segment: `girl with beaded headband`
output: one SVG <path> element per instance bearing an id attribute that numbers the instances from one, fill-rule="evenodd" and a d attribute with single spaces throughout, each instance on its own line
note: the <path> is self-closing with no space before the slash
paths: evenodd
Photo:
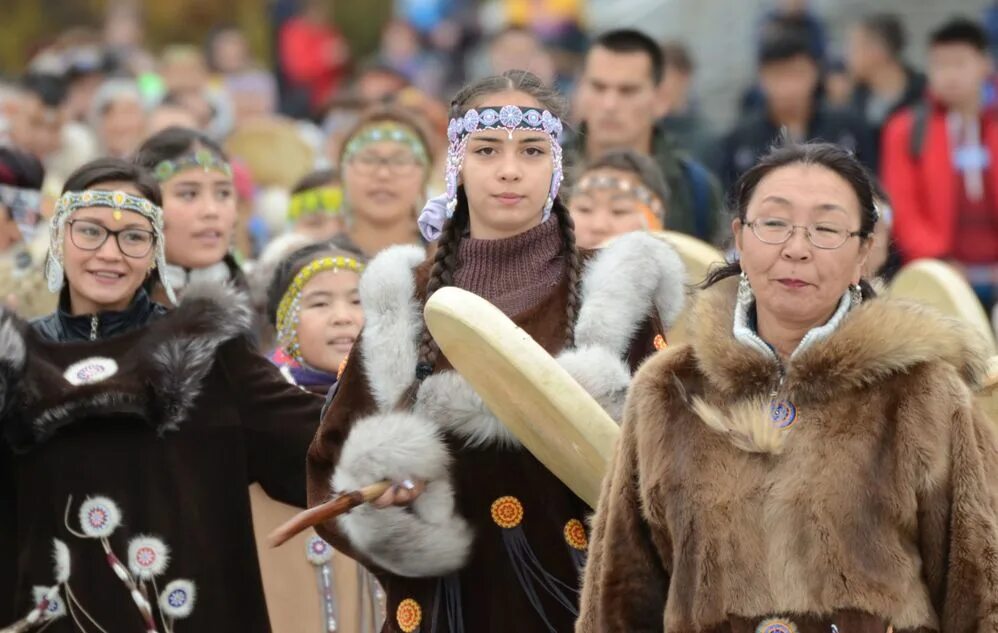
<path id="1" fill-rule="evenodd" d="M 288 505 L 305 506 L 305 472 L 302 458 L 314 433 L 324 400 L 289 384 L 274 365 L 252 350 L 253 312 L 248 298 L 230 285 L 203 282 L 190 285 L 173 311 L 153 302 L 143 286 L 147 276 L 164 270 L 159 186 L 149 172 L 131 162 L 101 158 L 70 176 L 54 217 L 48 281 L 62 286 L 59 310 L 29 323 L 0 309 L 0 584 L 0 620 L 39 604 L 32 587 L 51 586 L 50 539 L 66 541 L 73 560 L 73 600 L 89 612 L 87 630 L 270 631 L 255 542 L 250 486 L 257 483 L 269 497 Z M 172 580 L 191 579 L 201 588 L 194 611 L 191 583 L 163 585 L 134 566 L 165 560 L 166 550 L 156 544 L 168 542 Z M 88 515 L 101 543 L 84 543 L 67 517 Z M 51 631 L 69 631 L 67 620 L 52 624 Z M 126 567 L 123 543 L 145 544 L 130 549 Z M 169 280 L 161 281 L 165 294 L 172 295 Z M 113 501 L 93 506 L 94 496 Z"/>
<path id="2" fill-rule="evenodd" d="M 420 219 L 425 238 L 438 240 L 431 258 L 414 246 L 389 248 L 370 263 L 359 286 L 366 322 L 309 452 L 310 505 L 326 501 L 334 491 L 352 490 L 387 479 L 395 483 L 379 500 L 316 527 L 322 537 L 364 564 L 378 576 L 387 594 L 387 631 L 570 631 L 576 614 L 579 570 L 586 549 L 585 504 L 523 448 L 440 353 L 421 316 L 424 300 L 442 286 L 454 285 L 487 298 L 562 363 L 606 407 L 618 415 L 632 369 L 650 353 L 683 302 L 682 266 L 673 250 L 657 239 L 639 234 L 595 255 L 577 250 L 571 217 L 559 197 L 562 100 L 529 72 L 513 71 L 470 85 L 455 97 L 450 111 L 449 196 L 429 202 Z"/>
<path id="3" fill-rule="evenodd" d="M 145 140 L 135 156 L 135 162 L 150 171 L 159 182 L 163 192 L 163 204 L 166 239 L 166 275 L 180 296 L 189 282 L 201 280 L 220 283 L 231 281 L 245 289 L 246 285 L 239 266 L 230 252 L 237 219 L 237 202 L 232 168 L 223 149 L 208 137 L 194 130 L 171 127 Z M 155 299 L 167 303 L 159 286 L 153 285 L 150 290 Z"/>
<path id="4" fill-rule="evenodd" d="M 344 232 L 346 228 L 344 196 L 342 184 L 338 171 L 334 169 L 321 169 L 313 172 L 301 179 L 292 190 L 287 216 L 288 226 L 291 231 L 308 237 L 314 240 L 328 240 Z"/>
<path id="5" fill-rule="evenodd" d="M 366 258 L 341 243 L 326 242 L 306 246 L 289 255 L 277 268 L 268 291 L 267 313 L 277 331 L 277 346 L 272 357 L 290 382 L 324 396 L 336 381 L 338 372 L 344 364 L 364 324 L 364 317 L 358 294 L 360 277 L 366 264 Z"/>
<path id="6" fill-rule="evenodd" d="M 358 284 L 367 259 L 350 248 L 342 237 L 328 242 L 309 245 L 294 252 L 282 261 L 275 272 L 268 293 L 268 314 L 278 332 L 278 346 L 271 358 L 290 382 L 305 390 L 324 396 L 332 390 L 364 323 L 364 316 L 358 295 Z M 316 568 L 320 581 L 297 574 L 283 579 L 285 586 L 292 583 L 303 592 L 319 591 L 327 630 L 373 633 L 372 623 L 383 621 L 383 592 L 374 577 L 360 565 L 338 552 L 310 530 L 306 557 Z M 301 550 L 285 548 L 296 569 L 300 566 Z"/>
<path id="7" fill-rule="evenodd" d="M 419 122 L 403 111 L 390 108 L 379 108 L 364 114 L 343 142 L 339 159 L 347 217 L 347 234 L 354 245 L 363 253 L 372 256 L 391 245 L 420 243 L 420 238 L 415 219 L 425 200 L 425 193 L 433 162 L 432 151 Z"/>
<path id="8" fill-rule="evenodd" d="M 615 237 L 635 230 L 662 231 L 665 219 L 668 190 L 666 182 L 654 161 L 632 150 L 610 151 L 587 165 L 572 188 L 569 206 L 575 224 L 579 244 L 586 248 L 596 248 Z"/>

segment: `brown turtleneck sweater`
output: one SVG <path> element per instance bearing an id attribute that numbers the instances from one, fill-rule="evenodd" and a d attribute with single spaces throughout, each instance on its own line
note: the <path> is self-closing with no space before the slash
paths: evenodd
<path id="1" fill-rule="evenodd" d="M 458 269 L 454 276 L 454 285 L 485 298 L 511 318 L 539 304 L 560 282 L 565 270 L 565 259 L 562 253 L 563 246 L 557 218 L 552 217 L 540 225 L 513 237 L 493 240 L 465 238 L 460 242 Z"/>

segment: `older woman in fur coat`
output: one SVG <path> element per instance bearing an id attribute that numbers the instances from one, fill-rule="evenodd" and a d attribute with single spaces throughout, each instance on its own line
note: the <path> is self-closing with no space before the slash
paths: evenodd
<path id="1" fill-rule="evenodd" d="M 918 306 L 875 297 L 860 275 L 876 219 L 868 179 L 851 156 L 831 145 L 802 145 L 777 149 L 742 179 L 737 190 L 738 218 L 732 222 L 741 262 L 713 275 L 692 312 L 692 342 L 663 351 L 646 364 L 632 383 L 619 448 L 596 515 L 577 632 L 722 631 L 736 633 L 835 633 L 913 631 L 998 631 L 998 444 L 994 427 L 975 406 L 971 388 L 983 373 L 983 349 L 966 327 Z M 742 271 L 741 280 L 719 278 Z"/>

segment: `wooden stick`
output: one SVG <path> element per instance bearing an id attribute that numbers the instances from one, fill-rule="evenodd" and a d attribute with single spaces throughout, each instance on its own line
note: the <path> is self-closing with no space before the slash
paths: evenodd
<path id="1" fill-rule="evenodd" d="M 365 503 L 371 502 L 385 493 L 393 484 L 389 481 L 382 481 L 357 490 L 345 493 L 329 501 L 299 513 L 269 534 L 267 538 L 270 548 L 278 547 L 308 528 L 345 513 Z"/>

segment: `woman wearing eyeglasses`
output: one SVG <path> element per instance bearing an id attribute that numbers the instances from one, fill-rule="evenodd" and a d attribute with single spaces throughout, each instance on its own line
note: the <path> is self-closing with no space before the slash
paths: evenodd
<path id="1" fill-rule="evenodd" d="M 833 145 L 812 144 L 777 148 L 740 179 L 735 191 L 737 217 L 732 226 L 740 259 L 710 276 L 690 316 L 691 343 L 674 346 L 647 362 L 633 381 L 616 456 L 596 514 L 577 631 L 709 631 L 739 633 L 863 633 L 993 630 L 998 602 L 998 454 L 995 427 L 974 404 L 972 389 L 984 372 L 984 349 L 969 327 L 920 306 L 876 297 L 861 275 L 877 220 L 871 181 L 853 155 Z"/>
<path id="2" fill-rule="evenodd" d="M 49 289 L 60 294 L 58 311 L 29 324 L 0 311 L 0 629 L 43 605 L 48 631 L 269 631 L 250 511 L 248 484 L 258 481 L 273 498 L 302 507 L 305 503 L 305 456 L 323 401 L 288 384 L 273 365 L 253 352 L 248 341 L 252 319 L 248 299 L 228 284 L 191 283 L 173 312 L 150 300 L 143 283 L 156 277 L 172 302 L 175 296 L 166 274 L 163 217 L 159 188 L 154 178 L 135 164 L 103 158 L 86 165 L 69 177 L 51 223 L 49 256 L 45 273 Z M 64 544 L 53 559 L 54 538 Z"/>
<path id="3" fill-rule="evenodd" d="M 364 116 L 347 136 L 342 146 L 340 164 L 347 211 L 348 236 L 355 246 L 369 258 L 391 245 L 421 243 L 416 218 L 425 201 L 425 192 L 433 161 L 425 135 L 418 123 L 404 113 L 391 109 L 377 109 Z"/>

